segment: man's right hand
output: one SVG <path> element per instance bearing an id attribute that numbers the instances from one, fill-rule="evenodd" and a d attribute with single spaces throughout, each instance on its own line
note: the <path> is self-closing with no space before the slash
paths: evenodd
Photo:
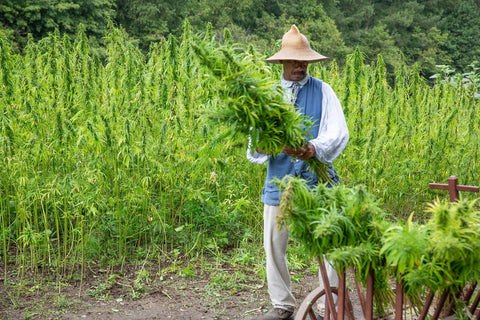
<path id="1" fill-rule="evenodd" d="M 289 156 L 298 158 L 301 160 L 306 160 L 315 156 L 315 149 L 313 145 L 309 143 L 306 143 L 305 145 L 299 148 L 294 148 L 286 146 L 283 148 L 283 152 Z"/>

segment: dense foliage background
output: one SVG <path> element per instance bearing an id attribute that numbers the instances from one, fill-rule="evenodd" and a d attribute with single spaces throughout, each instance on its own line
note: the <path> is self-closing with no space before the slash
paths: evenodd
<path id="1" fill-rule="evenodd" d="M 184 0 L 180 1 L 156 0 L 3 0 L 0 6 L 0 27 L 5 29 L 14 40 L 18 50 L 23 50 L 27 41 L 27 34 L 31 33 L 37 41 L 57 29 L 74 37 L 80 22 L 85 26 L 85 32 L 95 49 L 99 49 L 104 41 L 103 36 L 109 18 L 122 27 L 134 38 L 138 40 L 140 48 L 147 50 L 152 42 L 158 42 L 172 34 L 179 37 L 182 31 L 181 24 L 187 17 L 195 30 L 204 30 L 209 22 L 220 36 L 226 26 L 236 42 L 254 44 L 260 52 L 275 51 L 283 34 L 294 22 L 309 38 L 314 48 L 343 64 L 346 55 L 352 52 L 358 46 L 366 56 L 367 61 L 374 61 L 380 52 L 389 71 L 403 64 L 417 65 L 422 75 L 429 76 L 436 73 L 435 65 L 451 65 L 458 72 L 471 71 L 470 65 L 480 57 L 480 0 L 419 0 L 411 1 L 375 0 L 306 0 L 302 1 L 284 0 Z"/>
<path id="2" fill-rule="evenodd" d="M 309 73 L 329 83 L 341 99 L 352 138 L 335 165 L 346 186 L 363 185 L 382 202 L 382 208 L 402 219 L 414 211 L 421 221 L 426 203 L 437 196 L 448 197 L 441 192 L 429 190 L 428 182 L 447 182 L 448 175 L 458 175 L 462 184 L 479 185 L 479 103 L 480 76 L 475 61 L 480 55 L 480 10 L 478 1 L 299 1 L 233 0 L 176 1 L 72 0 L 4 0 L 0 5 L 0 256 L 5 273 L 15 269 L 21 275 L 28 271 L 75 275 L 89 260 L 116 266 L 130 259 L 158 259 L 181 254 L 191 259 L 207 254 L 216 256 L 225 249 L 241 250 L 236 259 L 249 264 L 254 259 L 245 247 L 261 248 L 262 221 L 260 195 L 266 168 L 246 161 L 246 136 L 227 137 L 225 128 L 207 115 L 227 103 L 222 97 L 218 81 L 199 61 L 192 47 L 202 43 L 213 49 L 237 43 L 235 54 L 249 55 L 251 71 L 272 82 L 280 77 L 281 67 L 264 64 L 263 59 L 279 49 L 281 36 L 295 23 L 309 37 L 312 47 L 333 58 L 326 63 L 311 64 Z"/>
<path id="3" fill-rule="evenodd" d="M 193 49 L 195 44 L 207 42 L 212 49 L 218 47 L 211 25 L 196 34 L 186 20 L 179 38 L 172 35 L 153 44 L 147 54 L 123 31 L 110 24 L 105 34 L 104 56 L 90 46 L 85 29 L 80 29 L 73 39 L 57 31 L 38 41 L 30 37 L 21 55 L 15 49 L 15 43 L 0 31 L 0 239 L 0 253 L 5 272 L 15 265 L 22 275 L 27 270 L 73 272 L 90 260 L 117 265 L 129 259 L 161 259 L 169 251 L 197 257 L 206 252 L 216 254 L 226 248 L 244 248 L 253 242 L 261 249 L 262 219 L 260 197 L 266 166 L 250 164 L 246 159 L 246 137 L 224 138 L 225 127 L 209 118 L 209 113 L 225 104 L 217 79 L 199 62 Z M 394 70 L 392 85 L 388 83 L 386 66 L 381 54 L 374 63 L 366 64 L 360 49 L 347 56 L 341 69 L 336 62 L 311 64 L 309 72 L 331 84 L 341 100 L 352 137 L 346 149 L 334 163 L 346 186 L 364 185 L 382 202 L 385 209 L 401 219 L 414 210 L 421 217 L 425 204 L 440 194 L 428 189 L 428 182 L 446 182 L 449 175 L 459 175 L 462 184 L 479 185 L 479 99 L 475 97 L 480 79 L 477 73 L 466 75 L 470 82 L 462 82 L 447 70 L 430 85 L 417 70 L 404 66 Z M 249 67 L 273 81 L 279 78 L 281 68 L 263 63 L 265 56 L 250 47 L 248 51 L 238 50 L 236 54 L 249 55 L 252 62 Z M 227 28 L 222 36 L 228 48 L 233 40 Z M 251 262 L 251 256 L 242 255 L 241 259 Z"/>

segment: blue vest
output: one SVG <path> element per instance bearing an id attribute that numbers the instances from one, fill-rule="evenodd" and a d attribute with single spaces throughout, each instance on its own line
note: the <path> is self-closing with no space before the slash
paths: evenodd
<path id="1" fill-rule="evenodd" d="M 268 205 L 277 206 L 280 204 L 280 199 L 281 193 L 276 185 L 272 181 L 276 178 L 282 180 L 287 175 L 304 178 L 312 188 L 318 183 L 318 179 L 314 172 L 310 170 L 308 164 L 304 161 L 289 156 L 283 153 L 279 154 L 271 157 L 268 162 L 266 179 L 262 194 L 262 202 Z M 322 81 L 310 76 L 308 82 L 299 90 L 295 106 L 297 111 L 306 116 L 313 122 L 314 122 L 307 135 L 306 140 L 310 140 L 312 136 L 315 139 L 318 133 L 319 124 L 321 120 L 323 95 L 322 90 Z M 332 177 L 336 183 L 339 179 L 333 171 L 334 177 Z"/>

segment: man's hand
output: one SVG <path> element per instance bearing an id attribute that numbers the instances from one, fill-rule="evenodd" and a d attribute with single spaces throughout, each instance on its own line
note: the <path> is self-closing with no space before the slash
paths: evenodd
<path id="1" fill-rule="evenodd" d="M 313 145 L 309 143 L 306 144 L 299 148 L 293 148 L 286 146 L 283 148 L 283 152 L 288 155 L 294 157 L 295 157 L 301 160 L 306 160 L 311 158 L 316 155 L 315 154 L 315 149 Z"/>

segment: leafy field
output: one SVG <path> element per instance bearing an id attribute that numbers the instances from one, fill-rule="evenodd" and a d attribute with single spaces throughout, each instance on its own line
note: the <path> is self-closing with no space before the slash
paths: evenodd
<path id="1" fill-rule="evenodd" d="M 85 262 L 94 260 L 109 265 L 123 265 L 127 259 L 160 259 L 173 250 L 187 257 L 196 257 L 260 242 L 262 231 L 262 205 L 259 200 L 266 167 L 251 164 L 245 159 L 247 137 L 240 135 L 236 139 L 222 137 L 227 128 L 209 118 L 209 112 L 226 103 L 218 91 L 217 81 L 196 58 L 192 43 L 209 42 L 219 47 L 210 29 L 197 37 L 185 22 L 182 38 L 172 37 L 153 46 L 145 56 L 122 30 L 111 27 L 107 34 L 107 58 L 103 62 L 89 47 L 81 31 L 75 42 L 57 33 L 37 42 L 30 41 L 23 56 L 13 54 L 6 37 L 0 34 L 0 251 L 5 273 L 14 269 L 21 276 L 28 271 L 39 273 L 83 274 Z M 458 176 L 461 184 L 480 185 L 478 153 L 480 99 L 474 98 L 475 86 L 460 82 L 441 81 L 441 77 L 431 85 L 414 70 L 398 69 L 390 77 L 380 56 L 375 65 L 364 65 L 361 52 L 356 51 L 348 57 L 345 68 L 340 71 L 335 62 L 311 65 L 310 74 L 325 80 L 334 88 L 343 104 L 352 139 L 334 165 L 347 186 L 362 184 L 383 202 L 386 209 L 403 218 L 414 210 L 421 219 L 426 203 L 437 197 L 447 197 L 447 193 L 429 190 L 428 182 L 446 182 L 450 175 Z M 273 80 L 279 78 L 281 68 L 264 65 L 262 55 L 250 48 L 246 51 L 255 56 L 253 68 Z M 478 75 L 472 73 L 469 78 L 478 82 Z M 227 30 L 223 39 L 230 44 Z"/>

